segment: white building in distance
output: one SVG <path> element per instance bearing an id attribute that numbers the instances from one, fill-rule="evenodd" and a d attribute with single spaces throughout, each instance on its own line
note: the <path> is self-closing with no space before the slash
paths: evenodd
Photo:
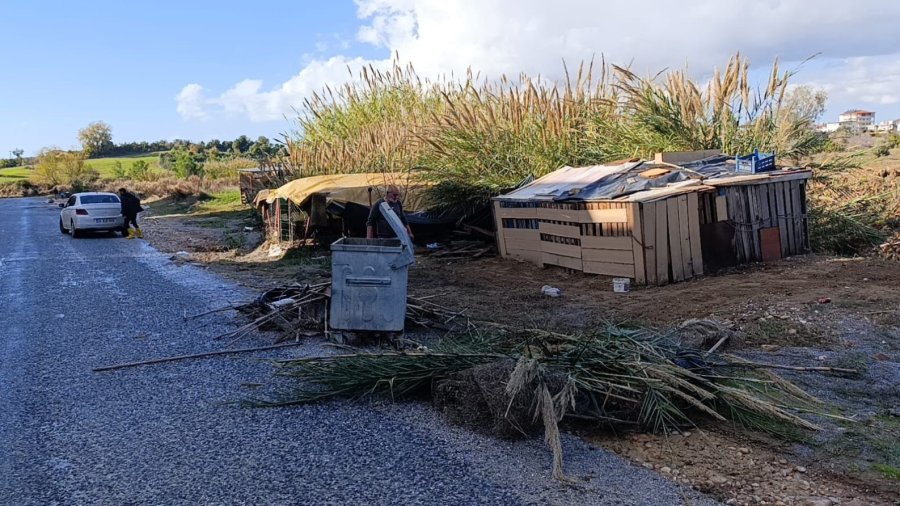
<path id="1" fill-rule="evenodd" d="M 866 131 L 875 130 L 879 125 L 875 125 L 874 117 L 876 113 L 869 111 L 856 109 L 846 111 L 839 115 L 838 122 L 834 123 L 828 123 L 818 126 L 818 131 L 827 133 L 834 132 L 840 129 L 845 129 L 852 133 L 860 133 Z M 888 130 L 876 130 L 879 131 L 890 131 Z"/>

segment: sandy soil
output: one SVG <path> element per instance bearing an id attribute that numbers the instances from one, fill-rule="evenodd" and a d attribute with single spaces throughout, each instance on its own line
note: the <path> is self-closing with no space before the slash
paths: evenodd
<path id="1" fill-rule="evenodd" d="M 879 374 L 885 394 L 869 394 L 870 379 L 840 382 L 819 374 L 791 377 L 855 421 L 824 422 L 828 429 L 812 441 L 790 444 L 722 425 L 695 429 L 688 435 L 663 436 L 586 433 L 582 436 L 679 482 L 685 482 L 731 504 L 900 504 L 900 477 L 875 471 L 874 464 L 900 466 L 900 369 L 900 263 L 874 258 L 837 258 L 812 255 L 735 269 L 727 273 L 663 287 L 635 288 L 627 293 L 613 293 L 611 279 L 494 258 L 447 260 L 422 253 L 410 274 L 409 293 L 419 296 L 431 295 L 447 307 L 466 308 L 469 318 L 564 330 L 590 329 L 607 321 L 640 323 L 666 328 L 692 318 L 714 318 L 733 328 L 742 337 L 729 345 L 729 352 L 759 354 L 772 362 L 857 368 Z M 252 220 L 169 216 L 145 220 L 145 237 L 159 250 L 173 254 L 173 262 L 194 261 L 251 289 L 260 290 L 294 281 L 315 282 L 329 279 L 330 260 L 325 248 L 283 254 L 278 247 L 260 243 L 262 237 Z M 540 294 L 544 284 L 561 289 L 561 297 L 553 298 Z M 854 397 L 855 403 L 842 403 L 844 397 Z"/>

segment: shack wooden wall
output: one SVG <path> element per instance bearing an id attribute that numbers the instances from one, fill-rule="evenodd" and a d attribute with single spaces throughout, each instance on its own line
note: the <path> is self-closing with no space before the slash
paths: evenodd
<path id="1" fill-rule="evenodd" d="M 809 251 L 809 243 L 805 178 L 765 183 L 737 184 L 641 203 L 642 231 L 646 283 L 659 285 L 686 280 L 710 271 L 704 259 L 704 250 L 731 259 L 724 265 L 768 261 Z M 723 233 L 727 232 L 728 241 L 721 244 Z M 722 265 L 710 257 L 710 266 Z"/>
<path id="2" fill-rule="evenodd" d="M 502 257 L 524 260 L 540 266 L 554 265 L 589 273 L 632 278 L 636 284 L 662 285 L 692 278 L 709 272 L 704 257 L 704 250 L 732 257 L 734 263 L 765 261 L 808 252 L 809 246 L 805 179 L 771 180 L 765 184 L 757 182 L 726 185 L 678 194 L 650 202 L 611 202 L 565 203 L 530 201 L 494 201 L 498 249 Z M 714 269 L 720 266 L 714 253 L 709 259 L 709 267 Z M 728 233 L 724 243 L 716 243 L 722 240 L 723 231 Z"/>
<path id="3" fill-rule="evenodd" d="M 763 184 L 729 186 L 718 189 L 719 196 L 724 198 L 727 207 L 728 219 L 735 227 L 735 252 L 739 263 L 770 260 L 809 252 L 809 239 L 805 179 L 797 179 Z"/>
<path id="4" fill-rule="evenodd" d="M 625 202 L 570 203 L 495 201 L 494 212 L 497 230 L 498 249 L 503 257 L 515 258 L 531 262 L 541 266 L 554 265 L 590 273 L 643 280 L 643 257 L 640 253 L 640 245 L 633 236 L 633 230 L 640 230 L 636 204 Z M 636 268 L 635 251 L 639 253 L 640 269 Z"/>
<path id="5" fill-rule="evenodd" d="M 715 200 L 712 191 L 681 194 L 651 202 L 640 203 L 640 213 L 643 227 L 642 234 L 646 284 L 660 285 L 681 281 L 704 274 L 704 267 L 700 229 L 701 221 L 706 222 L 715 220 Z"/>

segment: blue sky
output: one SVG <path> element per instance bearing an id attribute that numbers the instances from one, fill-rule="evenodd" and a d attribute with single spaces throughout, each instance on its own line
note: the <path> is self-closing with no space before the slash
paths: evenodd
<path id="1" fill-rule="evenodd" d="M 184 138 L 193 140 L 230 139 L 239 135 L 276 137 L 292 128 L 291 109 L 324 84 L 339 85 L 347 78 L 347 66 L 357 70 L 364 64 L 384 68 L 396 52 L 425 76 L 463 70 L 470 66 L 489 76 L 527 72 L 554 78 L 561 74 L 561 61 L 575 62 L 602 54 L 611 62 L 629 64 L 641 74 L 686 66 L 701 79 L 739 50 L 763 70 L 778 56 L 790 66 L 811 54 L 822 53 L 794 79 L 828 91 L 827 121 L 851 106 L 875 110 L 878 120 L 900 118 L 900 2 L 823 0 L 814 3 L 797 0 L 712 0 L 601 2 L 590 0 L 517 0 L 464 0 L 379 0 L 231 2 L 183 1 L 148 2 L 4 0 L 0 5 L 3 28 L 0 50 L 0 158 L 19 147 L 29 155 L 46 146 L 77 148 L 77 130 L 96 120 L 112 125 L 114 142 Z"/>
<path id="2" fill-rule="evenodd" d="M 285 120 L 254 123 L 238 115 L 213 122 L 186 121 L 176 111 L 176 95 L 188 82 L 199 81 L 224 88 L 249 76 L 277 83 L 288 79 L 309 59 L 317 56 L 325 46 L 345 41 L 354 53 L 383 57 L 388 51 L 356 43 L 356 6 L 351 2 L 282 2 L 236 3 L 200 1 L 164 1 L 144 2 L 96 1 L 85 2 L 4 0 L 0 5 L 3 28 L 0 57 L 4 77 L 0 80 L 0 157 L 6 157 L 11 149 L 24 148 L 29 155 L 44 146 L 77 147 L 77 131 L 92 121 L 102 120 L 112 126 L 115 142 L 180 138 L 201 140 L 233 138 L 242 134 L 274 137 L 291 127 Z"/>

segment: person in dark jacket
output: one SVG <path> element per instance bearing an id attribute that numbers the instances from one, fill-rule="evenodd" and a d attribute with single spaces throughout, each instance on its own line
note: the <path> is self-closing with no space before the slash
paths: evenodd
<path id="1" fill-rule="evenodd" d="M 368 239 L 379 238 L 395 238 L 396 234 L 382 214 L 380 208 L 381 202 L 386 202 L 399 218 L 405 227 L 410 238 L 413 239 L 413 235 L 404 213 L 402 205 L 400 201 L 400 191 L 396 186 L 391 185 L 387 187 L 384 199 L 379 199 L 372 207 L 367 222 L 367 232 L 366 236 Z"/>
<path id="2" fill-rule="evenodd" d="M 143 210 L 141 204 L 140 199 L 134 194 L 128 191 L 124 188 L 120 188 L 118 191 L 121 203 L 121 211 L 124 218 L 124 223 L 123 227 L 127 232 L 127 239 L 133 239 L 136 237 L 143 238 L 142 232 L 137 222 L 137 214 Z M 133 230 L 129 227 L 132 225 L 135 226 Z"/>

